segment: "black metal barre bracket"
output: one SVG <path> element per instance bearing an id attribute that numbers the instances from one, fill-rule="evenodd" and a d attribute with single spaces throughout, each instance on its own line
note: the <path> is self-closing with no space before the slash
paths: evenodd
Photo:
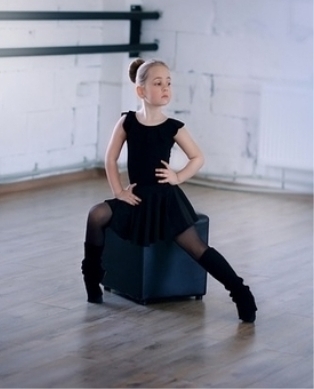
<path id="1" fill-rule="evenodd" d="M 131 5 L 131 12 L 48 12 L 36 11 L 8 11 L 0 12 L 0 21 L 4 21 L 13 20 L 17 21 L 28 20 L 108 20 L 130 20 L 130 33 L 129 44 L 105 45 L 77 46 L 46 47 L 12 48 L 8 48 L 0 49 L 0 57 L 42 56 L 51 55 L 89 54 L 104 53 L 114 53 L 129 52 L 129 57 L 135 57 L 139 56 L 140 51 L 154 51 L 158 50 L 158 42 L 142 44 L 140 43 L 141 27 L 141 20 L 157 19 L 161 16 L 158 11 L 150 12 L 143 12 L 141 6 L 137 5 Z"/>

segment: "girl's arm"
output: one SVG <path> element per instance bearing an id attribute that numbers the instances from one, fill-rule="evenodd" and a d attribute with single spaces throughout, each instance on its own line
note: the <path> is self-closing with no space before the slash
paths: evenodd
<path id="1" fill-rule="evenodd" d="M 185 167 L 178 172 L 174 172 L 165 161 L 161 161 L 165 165 L 165 169 L 156 169 L 156 176 L 160 178 L 159 183 L 165 183 L 167 182 L 173 185 L 182 183 L 190 178 L 195 175 L 204 163 L 204 157 L 202 152 L 198 146 L 192 138 L 186 128 L 187 127 L 181 127 L 174 138 L 176 142 L 186 155 L 189 160 Z"/>
<path id="2" fill-rule="evenodd" d="M 105 167 L 107 179 L 113 193 L 115 197 L 132 205 L 137 205 L 141 200 L 136 196 L 132 192 L 133 188 L 136 184 L 129 185 L 128 188 L 124 189 L 121 182 L 120 175 L 118 168 L 118 160 L 123 146 L 126 140 L 126 134 L 123 128 L 123 123 L 125 119 L 125 116 L 122 116 L 119 120 L 115 126 L 105 154 Z"/>

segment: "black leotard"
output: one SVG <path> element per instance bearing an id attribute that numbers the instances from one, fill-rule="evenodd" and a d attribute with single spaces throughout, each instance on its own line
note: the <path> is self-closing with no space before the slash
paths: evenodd
<path id="1" fill-rule="evenodd" d="M 160 161 L 163 160 L 169 163 L 171 150 L 174 144 L 174 137 L 184 124 L 177 120 L 169 118 L 159 125 L 145 126 L 137 120 L 135 112 L 129 111 L 126 116 L 123 126 L 127 136 L 128 160 L 128 172 L 130 184 L 137 183 L 132 192 L 142 199 L 139 205 L 133 206 L 123 201 L 116 199 L 105 200 L 114 212 L 109 226 L 121 237 L 141 246 L 147 246 L 159 240 L 171 240 L 196 222 L 197 216 L 191 204 L 181 189 L 177 185 L 159 184 L 154 172 L 157 167 L 164 167 Z"/>

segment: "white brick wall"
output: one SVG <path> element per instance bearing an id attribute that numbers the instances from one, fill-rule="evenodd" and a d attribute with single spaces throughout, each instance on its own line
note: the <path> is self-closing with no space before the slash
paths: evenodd
<path id="1" fill-rule="evenodd" d="M 169 0 L 165 2 L 154 0 L 142 0 L 144 6 L 162 11 L 163 17 L 154 24 L 147 24 L 144 30 L 144 36 L 160 39 L 160 49 L 157 54 L 168 62 L 172 69 L 175 97 L 169 109 L 169 113 L 186 122 L 195 139 L 200 142 L 206 156 L 206 162 L 200 173 L 204 176 L 228 181 L 290 189 L 298 186 L 299 190 L 312 191 L 313 171 L 303 171 L 261 165 L 258 158 L 259 136 L 263 129 L 260 125 L 261 121 L 261 95 L 264 85 L 277 84 L 308 88 L 312 87 L 313 75 L 313 5 L 311 0 L 197 0 L 193 1 Z M 304 123 L 300 117 L 299 135 L 308 136 L 310 122 Z M 178 166 L 184 161 L 178 150 L 173 157 L 173 163 Z M 305 152 L 312 152 L 310 141 Z M 153 57 L 155 53 L 147 53 L 145 57 Z"/>
<path id="2" fill-rule="evenodd" d="M 120 67 L 121 57 L 112 55 L 107 67 L 106 55 L 76 55 L 33 57 L 0 58 L 0 183 L 40 175 L 57 174 L 64 171 L 76 170 L 97 165 L 99 158 L 99 142 L 105 137 L 100 134 L 100 128 L 105 126 L 108 117 L 101 113 L 101 101 L 102 81 L 117 79 L 121 86 Z M 110 22 L 91 21 L 9 21 L 0 23 L 0 47 L 31 47 L 125 43 L 128 38 L 127 22 L 114 23 Z M 0 2 L 0 10 L 37 10 L 42 11 L 71 10 L 83 11 L 126 10 L 124 1 L 81 0 L 27 1 L 11 0 Z M 115 100 L 115 104 L 120 105 L 120 101 Z"/>
<path id="3" fill-rule="evenodd" d="M 141 42 L 159 41 L 159 51 L 142 53 L 144 58 L 160 57 L 168 63 L 173 73 L 174 98 L 168 110 L 168 114 L 185 121 L 192 134 L 201 145 L 206 156 L 206 163 L 201 171 L 201 176 L 258 185 L 312 190 L 313 172 L 286 169 L 262 165 L 258 159 L 259 137 L 261 131 L 261 93 L 265 85 L 278 84 L 311 87 L 313 79 L 313 6 L 311 0 L 143 0 L 135 2 L 130 0 L 11 0 L 1 0 L 0 10 L 129 10 L 130 4 L 142 4 L 144 9 L 162 11 L 160 20 L 143 22 Z M 0 59 L 0 180 L 31 176 L 40 172 L 55 174 L 66 169 L 100 165 L 114 125 L 122 111 L 136 109 L 138 105 L 133 86 L 128 79 L 127 70 L 130 60 L 127 54 L 90 55 Z M 0 47 L 25 46 L 126 43 L 129 37 L 129 22 L 0 22 Z M 177 148 L 173 154 L 173 163 L 176 168 L 186 160 Z M 125 164 L 125 150 L 120 163 Z"/>

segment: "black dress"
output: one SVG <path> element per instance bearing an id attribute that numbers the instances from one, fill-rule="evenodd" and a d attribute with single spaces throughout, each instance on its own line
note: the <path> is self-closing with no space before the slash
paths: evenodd
<path id="1" fill-rule="evenodd" d="M 130 184 L 137 183 L 132 192 L 142 199 L 139 205 L 133 206 L 121 200 L 113 199 L 106 200 L 114 213 L 109 225 L 121 238 L 129 240 L 138 245 L 147 246 L 160 240 L 171 240 L 196 222 L 197 216 L 191 204 L 181 189 L 177 185 L 163 184 L 158 183 L 158 179 L 155 175 L 155 169 L 159 167 L 165 168 L 160 161 L 169 162 L 171 150 L 174 143 L 174 138 L 179 128 L 185 126 L 181 121 L 169 118 L 161 124 L 153 126 L 145 126 L 137 120 L 135 112 L 129 111 L 126 116 L 123 126 L 126 133 L 126 138 L 128 153 L 128 174 Z"/>

